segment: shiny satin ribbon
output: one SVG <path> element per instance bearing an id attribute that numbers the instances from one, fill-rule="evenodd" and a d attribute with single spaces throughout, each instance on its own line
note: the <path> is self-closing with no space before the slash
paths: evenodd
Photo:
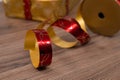
<path id="1" fill-rule="evenodd" d="M 50 39 L 48 33 L 43 29 L 32 29 L 34 30 L 29 30 L 26 35 L 25 42 L 24 46 L 25 50 L 29 50 L 30 51 L 30 55 L 31 61 L 34 67 L 37 68 L 44 67 L 50 65 L 52 61 L 52 48 Z"/>
<path id="2" fill-rule="evenodd" d="M 86 44 L 90 39 L 90 37 L 87 33 L 85 26 L 85 23 L 81 15 L 80 14 L 80 10 L 79 8 L 78 13 L 76 19 L 76 20 L 71 18 L 67 18 L 59 19 L 52 24 L 47 28 L 47 32 L 44 30 L 43 29 L 45 26 L 47 22 L 47 21 L 42 23 L 42 24 L 39 25 L 37 29 L 33 30 L 29 30 L 26 35 L 25 44 L 24 46 L 26 50 L 30 50 L 30 56 L 32 63 L 35 68 L 39 68 L 41 67 L 50 65 L 52 60 L 52 49 L 50 39 L 51 37 L 52 42 L 56 45 L 62 48 L 70 48 L 76 45 L 77 45 L 78 42 L 82 43 L 80 44 L 82 45 Z M 76 38 L 76 40 L 72 42 L 69 42 L 62 39 L 58 36 L 56 34 L 54 30 L 55 27 L 57 27 L 61 28 L 67 32 L 69 33 Z M 68 6 L 67 4 L 66 6 Z M 48 31 L 48 35 L 47 33 Z"/>
<path id="3" fill-rule="evenodd" d="M 52 24 L 47 28 L 48 33 L 43 29 L 46 24 L 46 22 L 43 23 L 39 25 L 38 29 L 29 30 L 26 35 L 25 42 L 24 46 L 25 50 L 29 50 L 30 51 L 30 55 L 31 61 L 34 67 L 38 69 L 42 67 L 45 67 L 51 64 L 52 60 L 52 48 L 50 39 L 51 38 L 52 42 L 56 45 L 63 48 L 69 48 L 75 46 L 78 42 L 78 40 L 81 44 L 82 45 L 86 44 L 90 39 L 90 37 L 85 31 L 81 29 L 81 27 L 78 22 L 74 19 L 70 18 L 71 19 L 59 19 Z M 57 27 L 61 28 L 75 37 L 77 40 L 73 42 L 68 42 L 62 39 L 58 36 L 56 34 L 54 30 L 54 27 Z M 50 36 L 50 38 L 48 37 Z"/>
<path id="4" fill-rule="evenodd" d="M 70 48 L 74 46 L 78 43 L 78 41 L 70 42 L 66 41 L 62 39 L 58 36 L 56 34 L 54 30 L 50 24 L 49 23 L 49 28 L 47 28 L 47 31 L 53 43 L 58 46 L 62 48 Z M 38 29 L 43 29 L 45 26 L 47 22 L 44 22 L 40 24 L 37 28 Z"/>
<path id="5" fill-rule="evenodd" d="M 59 19 L 55 22 L 49 27 L 48 28 L 47 30 L 50 37 L 53 43 L 58 46 L 64 48 L 69 48 L 75 46 L 78 42 L 78 40 L 81 44 L 82 45 L 86 44 L 90 39 L 90 37 L 85 31 L 81 29 L 81 27 L 78 22 L 74 19 L 70 19 L 72 18 L 68 19 Z M 53 28 L 55 27 L 57 27 L 61 28 L 75 37 L 77 40 L 73 42 L 68 42 L 62 39 L 58 36 L 56 34 Z"/>

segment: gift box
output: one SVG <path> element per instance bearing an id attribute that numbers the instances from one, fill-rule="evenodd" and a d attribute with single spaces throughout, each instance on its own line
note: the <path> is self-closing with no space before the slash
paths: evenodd
<path id="1" fill-rule="evenodd" d="M 5 11 L 6 15 L 9 17 L 21 18 L 29 20 L 45 21 L 47 21 L 47 20 L 52 22 L 61 17 L 63 17 L 67 15 L 74 7 L 77 3 L 79 3 L 80 0 L 3 0 Z"/>

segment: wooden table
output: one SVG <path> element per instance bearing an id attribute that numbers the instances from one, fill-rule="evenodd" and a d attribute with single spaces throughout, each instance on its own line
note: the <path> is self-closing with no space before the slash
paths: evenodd
<path id="1" fill-rule="evenodd" d="M 35 28 L 39 23 L 40 22 L 29 21 L 18 19 L 14 19 L 8 18 L 4 15 L 4 11 L 1 5 L 0 6 L 0 80 L 120 80 L 120 32 L 113 37 L 106 37 L 95 34 L 94 34 L 90 32 L 89 33 L 92 38 L 92 39 L 87 45 L 83 46 L 79 45 L 73 48 L 69 49 L 63 49 L 53 45 L 53 61 L 51 65 L 44 70 L 39 71 L 33 68 L 30 61 L 29 53 L 28 51 L 24 51 L 24 40 L 25 34 L 27 30 Z M 64 38 L 68 39 L 67 36 L 62 34 Z"/>

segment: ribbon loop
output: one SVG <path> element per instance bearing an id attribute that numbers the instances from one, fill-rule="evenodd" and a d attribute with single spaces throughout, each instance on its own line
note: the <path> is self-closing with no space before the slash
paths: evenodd
<path id="1" fill-rule="evenodd" d="M 51 64 L 52 60 L 52 48 L 50 39 L 48 34 L 45 30 L 41 29 L 32 29 L 34 30 L 29 30 L 26 35 L 25 44 L 25 49 L 28 49 L 30 51 L 30 55 L 31 61 L 34 67 L 36 68 L 45 67 Z"/>
<path id="2" fill-rule="evenodd" d="M 64 48 L 69 48 L 75 46 L 78 42 L 79 40 L 81 44 L 82 45 L 86 43 L 90 40 L 90 38 L 88 34 L 82 30 L 79 24 L 80 23 L 76 23 L 78 22 L 74 19 L 70 19 L 72 18 L 68 19 L 59 19 L 55 22 L 49 27 L 48 28 L 47 30 L 49 35 L 50 36 L 53 43 L 58 46 Z M 54 27 L 58 27 L 61 28 L 67 32 L 73 35 L 77 40 L 73 42 L 67 42 L 63 40 L 59 37 L 58 37 L 53 29 Z"/>

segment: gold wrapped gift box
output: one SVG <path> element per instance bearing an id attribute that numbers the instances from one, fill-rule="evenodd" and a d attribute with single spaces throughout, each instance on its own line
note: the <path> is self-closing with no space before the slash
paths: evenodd
<path id="1" fill-rule="evenodd" d="M 63 17 L 69 13 L 69 11 L 71 11 L 77 3 L 79 3 L 80 0 L 3 0 L 5 11 L 7 16 L 12 17 L 20 18 L 29 19 L 41 21 L 45 21 L 50 20 L 48 21 L 53 21 L 60 17 Z"/>

